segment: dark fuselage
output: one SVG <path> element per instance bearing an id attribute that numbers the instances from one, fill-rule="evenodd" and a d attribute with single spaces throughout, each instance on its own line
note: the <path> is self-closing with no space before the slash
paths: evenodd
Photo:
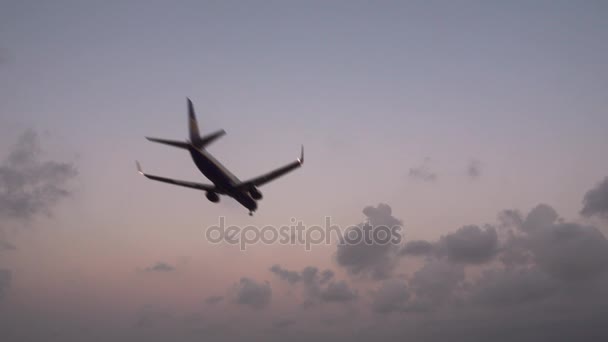
<path id="1" fill-rule="evenodd" d="M 239 183 L 239 180 L 232 174 L 218 161 L 203 148 L 198 148 L 190 144 L 189 151 L 196 166 L 217 188 L 219 192 L 228 195 L 252 212 L 257 209 L 257 202 L 252 198 L 247 189 L 241 189 L 234 186 Z"/>

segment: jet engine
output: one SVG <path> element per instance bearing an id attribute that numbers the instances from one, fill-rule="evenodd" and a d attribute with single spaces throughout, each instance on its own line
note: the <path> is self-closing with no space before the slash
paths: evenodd
<path id="1" fill-rule="evenodd" d="M 217 193 L 213 192 L 207 192 L 206 195 L 207 199 L 212 202 L 215 203 L 219 202 L 220 199 Z"/>
<path id="2" fill-rule="evenodd" d="M 255 187 L 251 187 L 249 191 L 250 194 L 253 199 L 258 200 L 262 199 L 263 196 L 261 192 Z"/>

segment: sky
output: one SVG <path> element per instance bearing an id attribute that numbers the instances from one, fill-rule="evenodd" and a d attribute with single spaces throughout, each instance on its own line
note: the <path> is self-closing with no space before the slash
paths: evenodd
<path id="1" fill-rule="evenodd" d="M 608 158 L 608 114 L 608 5 L 601 1 L 96 1 L 8 1 L 0 2 L 0 337 L 1 341 L 164 340 L 184 341 L 283 340 L 439 340 L 558 341 L 607 339 L 608 302 Z M 306 165 L 260 189 L 264 196 L 254 217 L 228 197 L 211 204 L 202 192 L 149 181 L 136 173 L 134 160 L 139 160 L 146 172 L 190 181 L 207 182 L 185 151 L 148 142 L 145 135 L 178 140 L 187 138 L 187 97 L 193 100 L 202 133 L 223 129 L 228 132 L 207 150 L 243 181 L 294 160 L 305 145 Z M 210 244 L 204 232 L 223 218 L 230 225 L 279 226 L 301 221 L 308 226 L 324 224 L 326 217 L 339 226 L 403 226 L 400 244 L 314 245 L 308 252 L 302 245 L 255 244 L 243 251 L 231 244 Z"/>

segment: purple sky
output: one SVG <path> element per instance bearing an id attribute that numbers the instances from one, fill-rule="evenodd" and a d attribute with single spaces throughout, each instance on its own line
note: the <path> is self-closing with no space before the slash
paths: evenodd
<path id="1" fill-rule="evenodd" d="M 600 1 L 378 1 L 5 1 L 0 7 L 0 341 L 165 340 L 385 340 L 406 339 L 436 341 L 451 339 L 472 341 L 603 340 L 608 309 L 608 159 L 605 152 L 608 145 L 608 5 Z M 229 133 L 208 149 L 238 177 L 245 180 L 296 158 L 301 144 L 306 146 L 306 166 L 261 189 L 265 196 L 255 217 L 227 197 L 215 206 L 200 192 L 147 181 L 135 173 L 134 160 L 140 160 L 146 172 L 205 183 L 186 152 L 147 142 L 144 135 L 180 140 L 187 137 L 186 96 L 194 101 L 202 133 L 223 128 Z M 285 225 L 294 217 L 308 225 L 321 225 L 326 215 L 342 227 L 364 223 L 402 223 L 405 235 L 401 246 L 315 246 L 308 252 L 301 246 L 256 245 L 243 252 L 234 246 L 208 244 L 204 232 L 222 216 L 234 225 Z"/>

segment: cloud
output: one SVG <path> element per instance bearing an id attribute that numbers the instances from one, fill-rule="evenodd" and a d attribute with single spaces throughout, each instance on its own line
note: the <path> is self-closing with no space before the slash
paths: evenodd
<path id="1" fill-rule="evenodd" d="M 145 268 L 145 271 L 152 272 L 170 272 L 175 271 L 175 267 L 163 262 L 157 262 L 155 265 Z"/>
<path id="2" fill-rule="evenodd" d="M 224 296 L 219 296 L 215 295 L 217 296 L 212 296 L 208 297 L 205 299 L 205 303 L 209 305 L 214 305 L 224 300 Z"/>
<path id="3" fill-rule="evenodd" d="M 401 255 L 416 256 L 427 256 L 432 254 L 434 248 L 433 244 L 427 241 L 423 240 L 414 240 L 406 243 L 403 247 L 400 252 Z"/>
<path id="4" fill-rule="evenodd" d="M 469 178 L 473 179 L 477 179 L 481 176 L 482 170 L 482 165 L 480 161 L 476 160 L 472 160 L 468 163 L 467 167 L 466 172 Z"/>
<path id="5" fill-rule="evenodd" d="M 520 213 L 512 211 L 508 214 L 509 219 L 517 231 L 511 231 L 503 248 L 500 259 L 508 266 L 525 265 L 535 264 L 543 271 L 553 276 L 566 280 L 574 281 L 601 276 L 608 270 L 608 241 L 602 233 L 595 227 L 561 221 L 557 212 L 551 207 L 545 204 L 539 204 L 530 211 L 524 219 Z M 505 217 L 504 211 L 499 217 Z"/>
<path id="6" fill-rule="evenodd" d="M 7 292 L 11 285 L 12 278 L 12 274 L 11 270 L 4 269 L 0 269 L 0 303 L 5 297 Z"/>
<path id="7" fill-rule="evenodd" d="M 68 188 L 68 182 L 77 175 L 77 170 L 74 164 L 54 161 L 41 161 L 41 149 L 38 134 L 32 130 L 27 130 L 19 138 L 7 157 L 0 164 L 0 217 L 24 220 L 30 219 L 41 213 L 49 215 L 54 205 L 64 198 L 70 195 Z"/>
<path id="8" fill-rule="evenodd" d="M 456 232 L 448 234 L 442 237 L 439 242 L 439 247 L 440 253 L 445 253 L 448 259 L 453 262 L 474 263 L 482 263 L 491 260 L 498 252 L 498 236 L 495 228 L 488 226 L 484 230 L 474 225 L 470 225 L 459 228 Z"/>
<path id="9" fill-rule="evenodd" d="M 243 277 L 236 286 L 236 302 L 241 305 L 245 305 L 257 310 L 262 309 L 268 306 L 271 300 L 272 292 L 269 282 L 259 283 L 252 279 Z"/>
<path id="10" fill-rule="evenodd" d="M 0 252 L 5 251 L 10 251 L 15 250 L 17 249 L 15 245 L 7 241 L 1 240 L 0 241 Z"/>
<path id="11" fill-rule="evenodd" d="M 536 264 L 550 275 L 569 281 L 578 281 L 603 275 L 608 269 L 608 242 L 603 234 L 594 227 L 580 225 L 572 223 L 559 223 L 547 227 L 539 232 L 535 232 L 528 237 L 527 244 L 535 258 Z"/>
<path id="12" fill-rule="evenodd" d="M 584 195 L 583 202 L 583 207 L 580 213 L 584 216 L 594 216 L 594 215 L 608 219 L 608 177 L 607 177 L 602 181 L 594 188 L 590 190 Z"/>
<path id="13" fill-rule="evenodd" d="M 325 302 L 347 302 L 353 300 L 357 298 L 357 292 L 351 289 L 345 281 L 330 282 L 325 288 L 321 290 L 320 295 L 320 299 Z"/>
<path id="14" fill-rule="evenodd" d="M 399 252 L 399 247 L 393 243 L 381 243 L 373 239 L 362 238 L 358 243 L 342 243 L 337 246 L 336 256 L 336 260 L 339 265 L 347 269 L 350 274 L 369 276 L 374 279 L 384 279 L 389 277 L 397 261 L 395 257 Z M 363 208 L 363 213 L 366 217 L 366 221 L 355 227 L 351 227 L 345 230 L 344 235 L 348 236 L 350 230 L 357 230 L 361 231 L 363 236 L 373 236 L 374 230 L 384 227 L 392 228 L 396 226 L 403 227 L 402 221 L 392 216 L 392 211 L 389 205 L 381 203 L 376 207 L 370 206 Z"/>
<path id="15" fill-rule="evenodd" d="M 437 242 L 430 242 L 422 240 L 418 240 L 407 242 L 400 251 L 400 255 L 409 256 L 423 256 L 439 258 L 446 258 L 449 262 L 460 263 L 478 264 L 487 262 L 493 259 L 499 253 L 499 248 L 498 235 L 495 228 L 491 226 L 486 226 L 483 230 L 475 225 L 468 225 L 460 228 L 453 233 L 449 233 L 443 236 Z"/>
<path id="16" fill-rule="evenodd" d="M 557 221 L 559 217 L 557 213 L 553 208 L 548 205 L 544 204 L 539 204 L 534 208 L 530 211 L 524 220 L 514 220 L 517 221 L 522 221 L 521 226 L 519 226 L 520 229 L 528 233 L 540 230 L 544 228 L 550 227 Z"/>
<path id="17" fill-rule="evenodd" d="M 338 281 L 334 280 L 334 272 L 330 270 L 319 271 L 318 267 L 310 266 L 306 267 L 300 272 L 285 269 L 278 265 L 274 265 L 269 270 L 282 280 L 286 281 L 292 285 L 301 284 L 304 292 L 304 301 L 302 304 L 305 308 L 319 303 L 344 302 L 352 301 L 358 298 L 358 294 L 356 290 L 352 289 L 346 282 L 342 280 Z"/>
<path id="18" fill-rule="evenodd" d="M 288 328 L 289 327 L 296 324 L 296 321 L 294 320 L 286 319 L 282 319 L 273 323 L 273 327 L 280 329 Z"/>
<path id="19" fill-rule="evenodd" d="M 410 285 L 420 303 L 439 305 L 449 301 L 454 293 L 465 279 L 464 266 L 450 263 L 443 260 L 431 259 L 418 270 L 414 273 L 413 277 L 410 281 Z"/>
<path id="20" fill-rule="evenodd" d="M 409 177 L 415 180 L 426 182 L 433 182 L 437 180 L 437 174 L 431 171 L 429 164 L 430 161 L 427 157 L 421 165 L 416 167 L 410 168 L 408 173 Z"/>
<path id="21" fill-rule="evenodd" d="M 147 306 L 142 309 L 138 314 L 136 319 L 135 326 L 139 328 L 156 327 L 163 325 L 171 324 L 175 319 L 174 315 L 167 311 L 159 309 L 157 309 Z"/>
<path id="22" fill-rule="evenodd" d="M 301 277 L 299 273 L 294 271 L 290 271 L 282 268 L 277 263 L 270 268 L 270 271 L 278 276 L 282 279 L 287 281 L 292 284 L 297 282 L 301 280 Z"/>
<path id="23" fill-rule="evenodd" d="M 410 297 L 410 293 L 404 280 L 396 279 L 391 279 L 383 282 L 382 283 L 379 289 L 372 294 L 372 309 L 376 312 L 384 314 L 395 312 L 400 312 L 407 311 L 407 303 Z"/>
<path id="24" fill-rule="evenodd" d="M 497 269 L 490 270 L 483 273 L 481 278 L 476 282 L 471 292 L 473 293 L 472 300 L 477 303 L 487 306 L 498 308 L 515 305 L 535 303 L 553 295 L 557 288 L 556 282 L 548 275 L 535 267 L 515 270 L 509 269 L 495 270 Z"/>

